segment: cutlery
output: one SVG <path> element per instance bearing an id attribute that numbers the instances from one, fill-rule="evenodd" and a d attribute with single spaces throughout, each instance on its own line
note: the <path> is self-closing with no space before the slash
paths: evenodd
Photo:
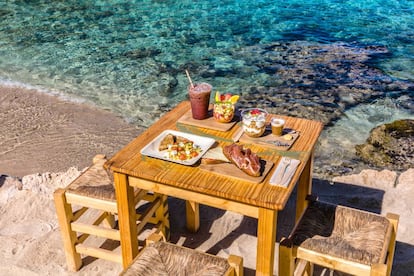
<path id="1" fill-rule="evenodd" d="M 290 143 L 278 141 L 279 140 L 276 140 L 272 141 L 267 141 L 264 143 L 270 144 L 274 144 L 272 145 L 283 147 L 287 147 L 291 145 Z"/>
<path id="2" fill-rule="evenodd" d="M 280 180 L 278 179 L 280 184 L 283 184 L 282 181 L 285 174 L 291 162 L 291 159 L 286 157 L 284 157 L 281 162 L 282 162 L 281 164 L 282 168 L 281 169 L 281 173 L 279 174 L 280 178 Z"/>
<path id="3" fill-rule="evenodd" d="M 282 157 L 276 170 L 274 174 L 271 179 L 271 183 L 273 184 L 282 185 L 282 187 L 284 183 L 282 183 L 283 178 L 291 162 L 291 159 L 286 157 Z"/>

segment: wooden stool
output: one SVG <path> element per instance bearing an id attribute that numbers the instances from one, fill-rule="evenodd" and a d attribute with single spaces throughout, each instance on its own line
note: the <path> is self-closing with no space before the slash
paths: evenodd
<path id="1" fill-rule="evenodd" d="M 103 243 L 111 240 L 116 241 L 120 241 L 120 233 L 118 229 L 115 229 L 116 223 L 114 216 L 117 212 L 117 206 L 114 187 L 111 174 L 106 171 L 103 167 L 106 160 L 104 155 L 96 155 L 93 161 L 93 165 L 84 172 L 64 189 L 57 189 L 54 193 L 54 199 L 64 247 L 66 256 L 67 263 L 69 270 L 78 271 L 82 264 L 81 254 L 113 261 L 122 264 L 122 256 L 120 252 L 116 252 L 112 249 L 104 249 Z M 169 233 L 168 207 L 166 196 L 160 195 L 137 189 L 135 192 L 135 200 L 137 211 L 137 233 L 139 234 L 152 225 L 151 231 L 161 232 L 168 237 Z M 100 236 L 101 240 L 95 238 Z"/>
<path id="2" fill-rule="evenodd" d="M 192 275 L 200 276 L 207 275 L 211 276 L 220 275 L 234 275 L 243 276 L 243 260 L 240 256 L 230 255 L 227 259 L 170 243 L 161 240 L 161 236 L 153 233 L 147 240 L 147 246 L 140 252 L 131 265 L 124 270 L 120 275 L 125 276 L 138 276 L 161 275 L 188 276 Z"/>
<path id="3" fill-rule="evenodd" d="M 289 237 L 281 240 L 279 250 L 279 275 L 302 275 L 305 269 L 312 274 L 313 264 L 348 273 L 354 275 L 390 275 L 393 260 L 399 216 L 395 214 L 387 214 L 386 217 L 373 213 L 337 205 L 312 200 L 303 215 L 297 223 Z"/>

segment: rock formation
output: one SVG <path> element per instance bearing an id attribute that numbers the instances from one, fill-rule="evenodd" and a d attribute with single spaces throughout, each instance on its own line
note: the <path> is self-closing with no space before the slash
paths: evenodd
<path id="1" fill-rule="evenodd" d="M 388 124 L 381 125 L 371 130 L 370 135 L 365 144 L 356 146 L 356 153 L 363 161 L 372 165 L 383 168 L 387 167 L 387 168 L 400 171 L 414 167 L 414 120 L 406 119 L 404 120 L 398 120 Z"/>

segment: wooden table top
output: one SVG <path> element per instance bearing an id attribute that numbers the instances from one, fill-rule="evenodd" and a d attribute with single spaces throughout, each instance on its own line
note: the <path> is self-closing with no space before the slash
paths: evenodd
<path id="1" fill-rule="evenodd" d="M 163 131 L 169 129 L 205 136 L 213 138 L 222 146 L 233 143 L 232 137 L 239 128 L 238 124 L 228 131 L 225 132 L 176 123 L 178 119 L 191 108 L 189 102 L 185 101 L 166 114 L 107 161 L 105 167 L 115 172 L 122 173 L 126 175 L 160 183 L 191 191 L 245 204 L 276 210 L 283 209 L 305 165 L 312 156 L 313 149 L 323 127 L 322 123 L 317 121 L 278 115 L 286 120 L 285 126 L 300 131 L 300 136 L 288 151 L 280 151 L 262 145 L 244 144 L 258 154 L 262 158 L 270 161 L 275 164 L 263 181 L 259 184 L 232 178 L 225 175 L 220 175 L 200 169 L 198 165 L 187 166 L 140 155 L 141 149 L 155 138 Z M 291 182 L 287 188 L 269 185 L 269 180 L 274 171 L 281 156 L 287 156 L 302 160 Z M 270 120 L 271 115 L 266 119 Z"/>

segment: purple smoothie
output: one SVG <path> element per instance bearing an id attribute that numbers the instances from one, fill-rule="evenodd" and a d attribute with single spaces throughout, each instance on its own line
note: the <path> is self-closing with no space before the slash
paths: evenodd
<path id="1" fill-rule="evenodd" d="M 194 86 L 193 87 L 189 86 L 188 88 L 190 101 L 191 103 L 192 117 L 195 119 L 199 120 L 206 119 L 208 116 L 208 109 L 210 100 L 210 96 L 212 88 L 211 84 L 205 83 L 200 83 L 198 84 L 194 84 Z"/>

